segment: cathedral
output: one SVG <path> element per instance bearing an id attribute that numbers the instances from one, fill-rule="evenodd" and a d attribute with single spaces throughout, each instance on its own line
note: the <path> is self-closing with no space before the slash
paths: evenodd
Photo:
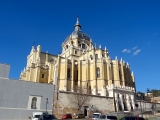
<path id="1" fill-rule="evenodd" d="M 61 54 L 55 55 L 51 54 L 47 52 L 41 52 L 41 47 L 39 44 L 36 49 L 32 46 L 31 52 L 27 57 L 27 64 L 23 71 L 21 72 L 20 76 L 20 80 L 24 80 L 28 81 L 44 83 L 49 84 L 53 84 L 57 85 L 60 91 L 65 91 L 76 92 L 77 88 L 86 88 L 87 93 L 92 95 L 101 96 L 114 97 L 116 102 L 117 110 L 133 110 L 135 106 L 135 92 L 136 88 L 135 84 L 134 73 L 130 69 L 130 65 L 122 60 L 118 60 L 117 57 L 114 60 L 109 57 L 109 52 L 106 48 L 102 49 L 100 45 L 97 47 L 93 45 L 92 39 L 86 33 L 82 32 L 80 23 L 77 17 L 76 25 L 75 23 L 74 28 L 72 33 L 66 38 L 62 44 L 62 50 Z"/>

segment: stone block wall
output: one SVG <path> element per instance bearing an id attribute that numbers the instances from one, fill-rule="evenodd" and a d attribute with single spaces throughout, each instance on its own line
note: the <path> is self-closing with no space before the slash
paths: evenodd
<path id="1" fill-rule="evenodd" d="M 61 118 L 61 116 L 65 114 L 70 113 L 73 115 L 75 113 L 84 113 L 84 110 L 86 107 L 87 111 L 87 116 L 90 117 L 91 117 L 91 115 L 95 112 L 97 112 L 106 113 L 115 111 L 114 105 L 114 101 L 112 97 L 105 97 L 93 95 L 87 95 L 90 96 L 90 101 L 89 101 L 83 105 L 83 107 L 79 110 L 77 110 L 77 106 L 75 104 L 71 103 L 71 102 L 68 97 L 68 96 L 73 93 L 69 92 L 59 91 L 58 95 L 58 99 L 54 107 L 54 114 L 55 114 L 57 118 Z"/>

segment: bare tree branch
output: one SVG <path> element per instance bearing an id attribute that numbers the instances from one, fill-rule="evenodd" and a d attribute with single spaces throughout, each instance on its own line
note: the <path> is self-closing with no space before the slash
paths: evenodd
<path id="1" fill-rule="evenodd" d="M 79 88 L 78 87 L 77 92 L 73 93 L 68 95 L 69 102 L 72 104 L 79 110 L 88 102 L 92 99 L 91 98 L 87 93 L 86 95 L 86 89 L 84 88 Z"/>

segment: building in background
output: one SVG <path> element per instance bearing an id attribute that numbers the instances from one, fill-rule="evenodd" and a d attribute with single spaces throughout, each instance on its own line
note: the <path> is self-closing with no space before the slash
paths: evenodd
<path id="1" fill-rule="evenodd" d="M 4 64 L 0 63 L 0 78 L 8 78 L 10 69 L 10 65 L 6 64 Z"/>
<path id="2" fill-rule="evenodd" d="M 40 44 L 36 48 L 32 47 L 30 54 L 27 57 L 27 64 L 23 71 L 21 72 L 20 76 L 20 80 L 30 81 L 35 82 L 51 84 L 54 84 L 58 86 L 60 91 L 67 91 L 76 92 L 76 88 L 80 88 L 85 87 L 87 91 L 87 94 L 102 96 L 110 97 L 114 97 L 118 111 L 129 110 L 133 110 L 135 106 L 135 88 L 136 90 L 134 75 L 130 69 L 130 65 L 122 60 L 118 60 L 117 57 L 113 60 L 110 58 L 108 50 L 106 48 L 102 49 L 100 44 L 97 48 L 97 46 L 93 44 L 92 40 L 88 35 L 81 31 L 81 26 L 78 19 L 77 17 L 77 21 L 74 27 L 74 31 L 66 38 L 62 44 L 62 53 L 57 55 L 53 55 L 46 52 L 42 52 Z"/>
<path id="3" fill-rule="evenodd" d="M 50 113 L 52 113 L 53 104 L 53 100 L 54 86 L 49 84 L 37 83 L 28 81 L 14 80 L 8 78 L 10 65 L 4 64 L 0 64 L 0 119 L 28 119 L 28 117 L 32 115 L 32 112 L 41 111 L 46 111 Z M 47 101 L 48 98 L 48 103 Z M 47 110 L 46 108 L 47 106 Z"/>

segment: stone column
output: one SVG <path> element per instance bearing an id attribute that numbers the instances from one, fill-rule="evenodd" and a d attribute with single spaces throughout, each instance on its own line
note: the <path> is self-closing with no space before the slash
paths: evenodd
<path id="1" fill-rule="evenodd" d="M 64 91 L 67 91 L 68 85 L 67 80 L 68 82 L 67 78 L 68 80 L 67 76 L 68 66 L 68 59 L 65 58 L 65 76 L 64 87 Z"/>
<path id="2" fill-rule="evenodd" d="M 101 82 L 102 80 L 102 87 L 101 85 L 102 89 L 101 92 L 101 96 L 106 96 L 107 95 L 106 92 L 106 86 L 105 82 L 104 78 L 105 80 L 104 75 L 104 62 L 102 58 L 101 61 L 101 66 L 100 73 L 102 73 L 101 76 L 102 74 L 101 78 L 102 78 Z"/>
<path id="3" fill-rule="evenodd" d="M 118 95 L 119 94 L 115 93 L 115 102 L 117 113 L 119 111 L 118 100 Z"/>
<path id="4" fill-rule="evenodd" d="M 109 59 L 107 62 L 107 68 L 108 80 L 108 85 L 111 85 L 112 83 L 112 75 L 110 74 L 112 74 L 110 61 Z"/>
<path id="5" fill-rule="evenodd" d="M 75 65 L 73 57 L 71 61 L 72 61 L 72 65 L 71 76 L 72 74 L 71 81 L 71 91 L 74 92 L 74 88 L 75 90 L 74 85 L 74 67 Z"/>
<path id="6" fill-rule="evenodd" d="M 86 81 L 85 85 L 86 93 L 88 93 L 88 87 L 89 75 L 89 62 L 90 61 L 86 60 Z"/>
<path id="7" fill-rule="evenodd" d="M 125 86 L 124 76 L 124 72 L 123 61 L 121 60 L 120 62 L 121 66 L 121 70 L 122 78 L 121 76 L 122 80 L 121 79 L 122 82 L 122 86 Z"/>
<path id="8" fill-rule="evenodd" d="M 135 109 L 135 99 L 134 95 L 131 95 L 131 99 L 133 110 Z"/>
<path id="9" fill-rule="evenodd" d="M 53 79 L 54 83 L 53 84 L 57 86 L 58 84 L 58 78 L 57 80 L 58 74 L 58 65 L 56 63 L 54 71 L 54 78 Z"/>
<path id="10" fill-rule="evenodd" d="M 131 75 L 132 81 L 132 87 L 136 88 L 135 87 L 135 79 L 133 71 Z"/>
<path id="11" fill-rule="evenodd" d="M 114 80 L 116 81 L 113 83 L 119 86 L 120 84 L 120 79 L 119 75 L 120 77 L 119 72 L 119 63 L 117 58 L 116 56 L 115 63 L 115 73 L 114 71 L 115 76 L 114 74 L 115 78 Z"/>
<path id="12" fill-rule="evenodd" d="M 126 98 L 127 107 L 128 111 L 131 111 L 130 98 L 130 96 L 128 95 L 126 95 L 127 99 Z"/>
<path id="13" fill-rule="evenodd" d="M 123 99 L 123 95 L 121 93 L 120 95 L 120 99 L 121 103 L 122 111 L 124 111 Z"/>
<path id="14" fill-rule="evenodd" d="M 82 87 L 81 82 L 81 61 L 79 59 L 78 64 L 78 87 Z"/>
<path id="15" fill-rule="evenodd" d="M 93 95 L 97 95 L 97 77 L 96 70 L 97 70 L 95 57 L 94 55 L 93 62 L 93 84 L 92 93 Z"/>

